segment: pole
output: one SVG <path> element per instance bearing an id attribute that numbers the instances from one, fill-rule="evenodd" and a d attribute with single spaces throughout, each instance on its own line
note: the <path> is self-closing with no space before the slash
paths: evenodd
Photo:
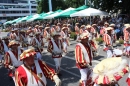
<path id="1" fill-rule="evenodd" d="M 49 11 L 52 11 L 52 2 L 53 1 L 49 0 Z"/>
<path id="2" fill-rule="evenodd" d="M 28 0 L 29 8 L 29 13 L 31 16 L 32 13 L 31 6 L 31 2 L 32 1 Z"/>

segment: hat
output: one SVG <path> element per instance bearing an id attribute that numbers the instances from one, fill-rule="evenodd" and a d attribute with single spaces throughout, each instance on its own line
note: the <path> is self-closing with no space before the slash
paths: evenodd
<path id="1" fill-rule="evenodd" d="M 10 30 L 13 31 L 14 31 L 14 29 Z"/>
<path id="2" fill-rule="evenodd" d="M 39 26 L 39 28 L 43 28 L 43 26 Z"/>
<path id="3" fill-rule="evenodd" d="M 111 24 L 108 26 L 112 27 L 115 27 L 115 24 Z"/>
<path id="4" fill-rule="evenodd" d="M 87 32 L 83 32 L 80 36 L 81 41 L 83 39 L 89 38 L 89 33 Z"/>
<path id="5" fill-rule="evenodd" d="M 55 31 L 52 33 L 52 36 L 60 36 L 61 34 Z"/>
<path id="6" fill-rule="evenodd" d="M 63 27 L 62 30 L 67 29 L 67 27 Z"/>
<path id="7" fill-rule="evenodd" d="M 97 26 L 97 24 L 93 24 L 92 26 Z"/>
<path id="8" fill-rule="evenodd" d="M 55 27 L 57 25 L 52 25 L 52 27 Z"/>
<path id="9" fill-rule="evenodd" d="M 18 41 L 14 40 L 13 40 L 9 42 L 8 47 L 11 47 L 13 45 L 18 45 L 19 47 L 19 45 Z"/>
<path id="10" fill-rule="evenodd" d="M 127 29 L 130 29 L 130 25 L 128 24 L 129 25 L 125 25 L 126 30 Z"/>
<path id="11" fill-rule="evenodd" d="M 93 72 L 92 78 L 95 83 L 98 84 L 109 84 L 113 82 L 113 81 L 117 81 L 121 79 L 129 70 L 128 66 L 127 65 L 127 60 L 125 59 L 123 59 L 120 57 L 117 58 L 117 57 L 113 58 L 108 58 L 103 60 L 94 67 Z"/>
<path id="12" fill-rule="evenodd" d="M 57 23 L 57 25 L 62 25 L 59 23 Z"/>
<path id="13" fill-rule="evenodd" d="M 105 30 L 112 30 L 114 28 L 110 27 L 106 27 L 108 28 L 105 28 Z"/>
<path id="14" fill-rule="evenodd" d="M 35 35 L 36 37 L 36 35 L 40 35 L 40 32 L 36 32 Z"/>
<path id="15" fill-rule="evenodd" d="M 130 24 L 124 24 L 125 28 L 126 27 L 130 26 Z"/>
<path id="16" fill-rule="evenodd" d="M 116 49 L 114 49 L 113 52 L 114 55 L 117 56 L 121 56 L 123 54 L 122 50 Z"/>
<path id="17" fill-rule="evenodd" d="M 45 30 L 50 29 L 50 27 L 45 27 Z"/>
<path id="18" fill-rule="evenodd" d="M 88 25 L 87 24 L 86 29 L 91 28 L 91 25 Z"/>
<path id="19" fill-rule="evenodd" d="M 36 53 L 34 49 L 26 49 L 28 50 L 24 50 L 22 54 L 20 56 L 20 60 L 22 60 L 26 58 L 32 56 L 30 55 L 35 55 Z"/>
<path id="20" fill-rule="evenodd" d="M 35 25 L 35 27 L 39 27 L 39 25 Z"/>
<path id="21" fill-rule="evenodd" d="M 71 26 L 69 23 L 67 26 Z"/>
<path id="22" fill-rule="evenodd" d="M 75 25 L 79 25 L 79 23 L 75 23 Z"/>
<path id="23" fill-rule="evenodd" d="M 30 37 L 34 36 L 31 32 L 29 35 L 30 36 L 32 36 Z"/>
<path id="24" fill-rule="evenodd" d="M 109 23 L 105 22 L 104 25 L 109 25 Z"/>
<path id="25" fill-rule="evenodd" d="M 67 24 L 63 24 L 63 27 L 67 27 Z"/>
<path id="26" fill-rule="evenodd" d="M 80 29 L 81 28 L 85 28 L 85 25 L 81 25 Z"/>
<path id="27" fill-rule="evenodd" d="M 27 28 L 29 29 L 33 28 L 31 27 Z"/>
<path id="28" fill-rule="evenodd" d="M 9 39 L 8 36 L 4 36 L 6 37 L 2 37 L 2 40 L 8 40 Z"/>

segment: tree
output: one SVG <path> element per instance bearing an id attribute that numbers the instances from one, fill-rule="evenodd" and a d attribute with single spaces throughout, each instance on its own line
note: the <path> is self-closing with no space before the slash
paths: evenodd
<path id="1" fill-rule="evenodd" d="M 101 9 L 101 10 L 106 11 L 112 13 L 117 13 L 120 9 L 121 13 L 130 13 L 129 8 L 130 10 L 130 4 L 129 6 L 130 0 L 94 0 L 92 1 L 94 8 Z"/>
<path id="2" fill-rule="evenodd" d="M 85 0 L 65 0 L 65 3 L 67 7 L 72 7 L 76 8 L 85 4 L 84 3 Z"/>
<path id="3" fill-rule="evenodd" d="M 39 14 L 43 12 L 48 12 L 49 11 L 48 6 L 48 0 L 37 0 L 37 5 L 38 3 L 37 10 L 38 15 Z"/>

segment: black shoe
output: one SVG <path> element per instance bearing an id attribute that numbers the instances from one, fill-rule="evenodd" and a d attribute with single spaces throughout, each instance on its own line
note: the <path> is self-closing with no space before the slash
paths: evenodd
<path id="1" fill-rule="evenodd" d="M 63 75 L 60 73 L 58 73 L 59 78 L 61 76 Z"/>

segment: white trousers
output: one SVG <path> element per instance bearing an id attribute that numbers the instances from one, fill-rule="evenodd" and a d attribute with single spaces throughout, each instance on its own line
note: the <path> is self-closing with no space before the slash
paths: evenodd
<path id="1" fill-rule="evenodd" d="M 63 42 L 63 48 L 67 53 L 67 43 L 65 42 Z"/>
<path id="2" fill-rule="evenodd" d="M 59 73 L 60 69 L 61 62 L 61 58 L 54 58 L 54 60 L 56 68 L 56 72 Z"/>
<path id="3" fill-rule="evenodd" d="M 111 58 L 113 55 L 112 51 L 111 50 L 107 50 L 106 52 L 107 54 L 107 58 Z"/>
<path id="4" fill-rule="evenodd" d="M 36 56 L 38 60 L 42 60 L 42 56 L 40 52 L 38 52 L 37 51 Z"/>

